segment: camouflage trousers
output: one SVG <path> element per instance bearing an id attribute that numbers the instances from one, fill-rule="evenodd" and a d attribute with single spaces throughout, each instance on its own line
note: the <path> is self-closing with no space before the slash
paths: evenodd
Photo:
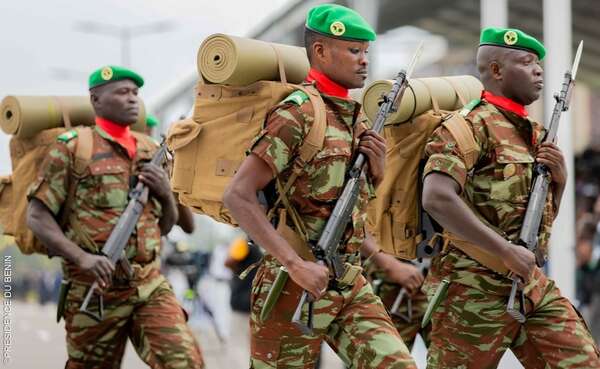
<path id="1" fill-rule="evenodd" d="M 390 313 L 393 305 L 401 289 L 400 285 L 384 281 L 375 289 L 375 293 L 379 296 L 391 317 L 395 327 L 408 348 L 412 350 L 417 334 L 420 334 L 426 346 L 428 346 L 431 327 L 429 323 L 425 328 L 421 328 L 421 322 L 428 305 L 428 300 L 424 292 L 419 291 L 416 295 L 411 298 L 412 310 L 412 319 L 408 320 L 409 315 L 408 312 L 409 307 L 407 303 L 407 297 L 404 297 L 404 300 L 395 313 Z"/>
<path id="2" fill-rule="evenodd" d="M 65 309 L 65 318 L 68 358 L 65 369 L 103 369 L 120 368 L 127 339 L 129 338 L 141 359 L 153 369 L 172 369 L 204 368 L 203 361 L 198 344 L 187 324 L 185 314 L 175 297 L 170 286 L 161 274 L 136 287 L 113 287 L 104 293 L 104 319 L 99 322 L 78 311 L 88 287 L 81 284 L 73 284 L 68 293 Z M 97 311 L 97 303 L 92 303 L 90 308 L 93 312 Z"/>
<path id="3" fill-rule="evenodd" d="M 510 348 L 526 369 L 563 368 L 600 368 L 599 353 L 585 323 L 576 310 L 566 298 L 562 297 L 554 282 L 546 277 L 537 267 L 532 281 L 525 288 L 527 320 L 523 325 L 519 323 L 506 313 L 506 306 L 508 298 L 508 289 L 500 293 L 491 293 L 492 289 L 487 290 L 455 282 L 450 282 L 446 299 L 438 307 L 432 317 L 431 341 L 427 360 L 429 369 L 440 368 L 473 369 L 496 368 L 504 352 Z M 509 279 L 505 281 L 508 288 L 510 287 Z"/>
<path id="4" fill-rule="evenodd" d="M 259 269 L 253 283 L 251 321 L 251 368 L 257 369 L 276 368 L 313 369 L 320 351 L 322 341 L 325 340 L 336 352 L 348 368 L 369 369 L 383 368 L 392 369 L 408 368 L 417 369 L 408 350 L 394 327 L 379 298 L 374 294 L 370 285 L 361 274 L 353 286 L 329 288 L 324 297 L 314 303 L 313 335 L 305 335 L 290 321 L 301 295 L 301 288 L 289 278 L 267 321 L 261 322 L 259 317 L 265 299 L 276 277 L 280 266 L 268 256 Z"/>

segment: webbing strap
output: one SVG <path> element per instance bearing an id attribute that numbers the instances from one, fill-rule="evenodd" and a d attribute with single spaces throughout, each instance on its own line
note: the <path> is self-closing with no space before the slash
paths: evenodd
<path id="1" fill-rule="evenodd" d="M 477 160 L 479 149 L 469 125 L 464 118 L 464 117 L 459 114 L 453 113 L 448 119 L 443 122 L 443 126 L 451 133 L 464 157 L 467 171 L 470 171 L 474 166 Z"/>
<path id="2" fill-rule="evenodd" d="M 287 86 L 287 80 L 284 66 L 283 59 L 281 56 L 281 54 L 275 45 L 271 44 L 270 44 L 276 56 L 278 67 L 280 78 L 281 83 L 282 83 Z"/>
<path id="3" fill-rule="evenodd" d="M 315 117 L 313 124 L 304 139 L 299 149 L 298 155 L 292 165 L 292 172 L 284 186 L 279 178 L 275 178 L 278 189 L 278 197 L 271 209 L 269 216 L 274 216 L 273 212 L 282 201 L 290 203 L 287 199 L 287 194 L 305 167 L 323 147 L 325 137 L 325 133 L 327 125 L 326 116 L 326 108 L 325 103 L 319 93 L 314 86 L 295 86 L 300 90 L 306 93 L 310 100 L 313 107 Z M 293 212 L 289 208 L 288 210 L 294 219 Z"/>

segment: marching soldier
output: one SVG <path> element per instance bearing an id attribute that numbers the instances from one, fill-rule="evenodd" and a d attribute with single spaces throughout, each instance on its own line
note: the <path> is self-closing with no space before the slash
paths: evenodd
<path id="1" fill-rule="evenodd" d="M 529 198 L 533 166 L 536 161 L 547 166 L 551 172 L 552 181 L 539 238 L 539 249 L 546 255 L 552 222 L 559 209 L 567 175 L 563 154 L 555 144 L 542 142 L 544 126 L 530 119 L 525 107 L 539 98 L 543 85 L 541 61 L 545 54 L 545 48 L 538 40 L 517 29 L 486 28 L 482 31 L 477 57 L 477 66 L 485 89 L 480 100 L 472 101 L 462 113 L 471 127 L 478 148 L 473 169 L 467 172 L 465 155 L 445 127 L 440 127 L 433 135 L 426 148 L 428 159 L 424 173 L 423 206 L 446 229 L 449 245 L 435 261 L 425 283 L 447 280 L 449 284 L 441 283 L 440 293 L 447 285 L 446 296 L 433 313 L 428 368 L 495 368 L 505 351 L 510 348 L 526 368 L 600 368 L 598 350 L 583 320 L 568 300 L 562 296 L 555 284 L 536 266 L 534 254 L 526 248 L 515 244 L 518 238 Z M 522 325 L 506 312 L 507 302 L 511 287 L 511 274 L 520 277 L 524 287 L 526 320 Z"/>
<path id="2" fill-rule="evenodd" d="M 305 92 L 296 91 L 271 112 L 249 155 L 242 164 L 224 195 L 225 204 L 247 234 L 267 251 L 253 283 L 251 318 L 251 368 L 313 368 L 323 339 L 334 348 L 346 365 L 353 368 L 416 368 L 415 364 L 379 299 L 360 272 L 360 249 L 365 237 L 366 204 L 383 177 L 385 143 L 381 136 L 370 130 L 366 119 L 360 113 L 360 105 L 348 96 L 348 89 L 363 87 L 367 74 L 367 53 L 370 41 L 375 40 L 375 32 L 359 14 L 343 6 L 325 3 L 310 10 L 306 21 L 305 44 L 311 66 L 307 81 L 314 84 L 325 103 L 327 124 L 323 148 L 303 167 L 289 192 L 282 194 L 288 199 L 292 209 L 286 225 L 298 232 L 300 226 L 305 229 L 311 243 L 318 239 L 344 186 L 345 174 L 355 155 L 360 151 L 368 157 L 369 176 L 361 179 L 362 185 L 358 203 L 339 249 L 349 277 L 338 280 L 330 278 L 330 271 L 324 266 L 299 256 L 299 252 L 269 222 L 257 198 L 257 192 L 270 188 L 275 178 L 286 184 L 292 173 L 294 160 L 315 118 L 315 112 Z M 305 334 L 290 321 L 304 289 L 316 299 L 314 307 L 314 328 L 312 334 Z M 282 265 L 288 270 L 289 277 L 271 314 L 262 322 L 260 317 L 264 302 Z"/>
<path id="3" fill-rule="evenodd" d="M 91 140 L 85 143 L 78 130 L 71 130 L 62 135 L 50 150 L 37 179 L 32 185 L 29 194 L 28 225 L 51 252 L 63 258 L 63 271 L 68 287 L 59 306 L 59 312 L 64 312 L 68 357 L 66 368 L 119 368 L 127 339 L 131 340 L 140 357 L 152 368 L 203 368 L 203 362 L 197 342 L 186 324 L 186 318 L 167 281 L 159 270 L 160 237 L 169 231 L 177 219 L 176 204 L 171 192 L 167 175 L 161 167 L 146 163 L 158 149 L 156 143 L 148 136 L 132 133 L 129 128 L 137 119 L 139 112 L 138 90 L 144 83 L 143 78 L 131 70 L 114 66 L 107 66 L 92 73 L 89 79 L 91 101 L 96 115 L 96 125 L 91 130 Z M 127 205 L 131 178 L 137 178 L 149 187 L 151 195 L 147 203 L 125 250 L 132 272 L 130 279 L 121 268 L 116 269 L 109 259 L 99 253 Z M 104 318 L 98 321 L 79 311 L 87 290 L 95 280 L 103 290 Z M 75 182 L 72 172 L 75 165 L 74 153 L 77 145 L 90 144 L 91 158 L 82 175 Z M 68 211 L 67 223 L 61 228 L 56 220 Z"/>

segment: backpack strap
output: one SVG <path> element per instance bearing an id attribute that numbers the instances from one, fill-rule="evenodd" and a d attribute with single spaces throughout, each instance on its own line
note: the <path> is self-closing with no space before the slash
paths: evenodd
<path id="1" fill-rule="evenodd" d="M 298 155 L 292 165 L 292 172 L 284 186 L 281 182 L 278 176 L 276 182 L 278 197 L 271 209 L 269 213 L 270 218 L 275 215 L 275 211 L 280 203 L 283 203 L 301 236 L 307 241 L 308 237 L 307 233 L 298 213 L 291 205 L 287 197 L 288 192 L 306 166 L 323 147 L 327 125 L 326 116 L 326 105 L 317 89 L 313 85 L 295 87 L 300 91 L 298 95 L 296 91 L 283 101 L 293 101 L 297 103 L 306 101 L 303 95 L 307 96 L 313 106 L 314 114 L 314 119 L 313 124 L 308 132 L 299 148 Z"/>
<path id="2" fill-rule="evenodd" d="M 60 219 L 60 224 L 63 228 L 67 223 L 69 219 L 75 199 L 75 195 L 78 184 L 91 161 L 93 150 L 93 132 L 91 127 L 76 127 L 76 128 L 59 136 L 59 140 L 65 142 L 78 136 L 78 139 L 75 143 L 75 148 L 73 152 L 74 157 L 69 180 L 69 186 L 63 210 Z"/>
<path id="3" fill-rule="evenodd" d="M 477 161 L 480 149 L 475 139 L 470 125 L 465 118 L 470 111 L 480 103 L 480 99 L 475 99 L 468 103 L 458 114 L 454 113 L 449 116 L 442 124 L 451 134 L 455 140 L 464 157 L 467 171 L 469 171 L 473 168 Z"/>

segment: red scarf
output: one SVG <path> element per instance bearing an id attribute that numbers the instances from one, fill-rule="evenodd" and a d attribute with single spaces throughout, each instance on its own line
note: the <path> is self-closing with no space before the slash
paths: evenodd
<path id="1" fill-rule="evenodd" d="M 349 99 L 348 89 L 338 84 L 322 73 L 313 68 L 311 68 L 305 80 L 309 83 L 315 81 L 317 89 L 324 94 L 344 99 Z"/>
<path id="2" fill-rule="evenodd" d="M 482 98 L 488 102 L 507 111 L 514 113 L 522 118 L 528 117 L 528 112 L 526 111 L 525 106 L 518 103 L 506 97 L 501 96 L 497 96 L 488 91 L 482 91 Z"/>
<path id="3" fill-rule="evenodd" d="M 106 119 L 100 117 L 96 117 L 95 120 L 96 124 L 105 132 L 110 136 L 119 144 L 126 149 L 128 155 L 132 160 L 135 156 L 136 152 L 136 140 L 134 136 L 130 133 L 130 127 L 125 125 L 121 125 Z"/>

